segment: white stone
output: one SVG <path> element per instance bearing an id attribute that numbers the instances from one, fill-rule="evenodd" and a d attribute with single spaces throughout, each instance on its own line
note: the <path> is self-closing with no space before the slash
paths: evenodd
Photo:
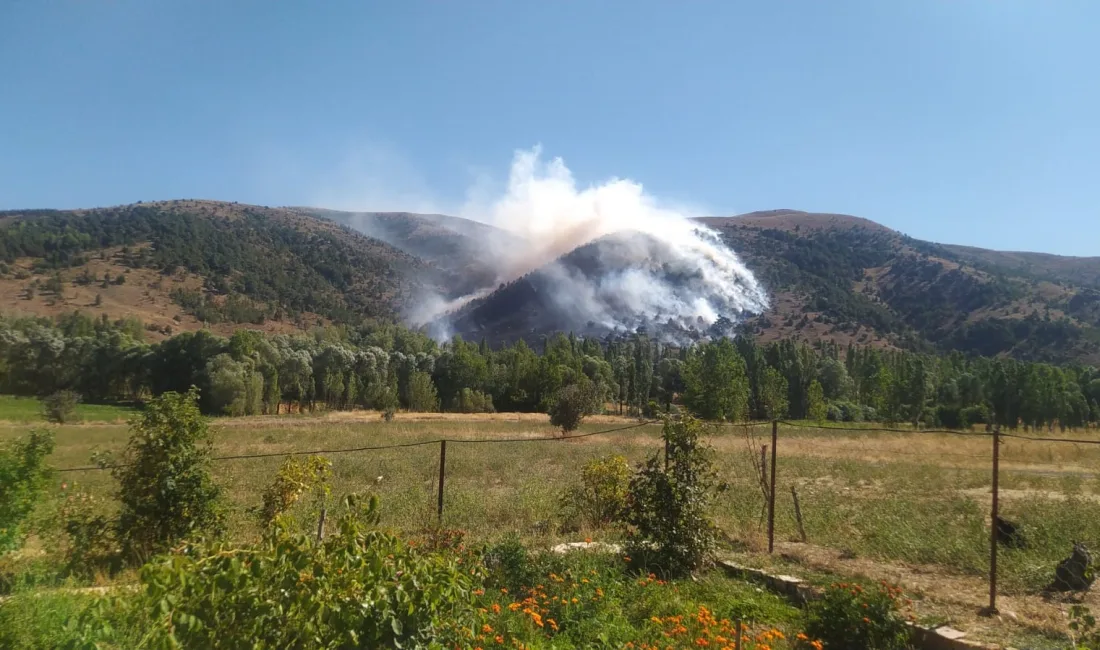
<path id="1" fill-rule="evenodd" d="M 551 548 L 551 552 L 562 554 L 577 550 L 592 550 L 613 553 L 621 553 L 622 547 L 617 544 L 611 544 L 600 542 L 571 542 L 559 544 Z"/>
<path id="2" fill-rule="evenodd" d="M 966 636 L 966 633 L 947 626 L 942 626 L 935 629 L 936 634 L 942 637 L 952 640 L 956 640 L 961 639 Z"/>

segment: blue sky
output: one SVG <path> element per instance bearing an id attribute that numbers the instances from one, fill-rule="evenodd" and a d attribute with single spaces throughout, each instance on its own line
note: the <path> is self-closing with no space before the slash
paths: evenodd
<path id="1" fill-rule="evenodd" d="M 331 207 L 454 211 L 473 188 L 484 190 L 505 181 L 513 151 L 541 144 L 546 156 L 561 156 L 582 185 L 620 176 L 640 181 L 656 197 L 714 215 L 780 207 L 857 214 L 925 239 L 998 248 L 1100 256 L 1100 1 L 987 0 L 682 2 L 667 0 L 401 2 L 233 0 L 0 0 L 0 208 L 85 207 L 159 199 L 201 197 L 272 205 L 327 204 Z"/>

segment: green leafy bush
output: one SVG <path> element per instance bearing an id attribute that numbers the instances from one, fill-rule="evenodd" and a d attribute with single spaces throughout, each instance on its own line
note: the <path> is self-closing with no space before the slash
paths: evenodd
<path id="1" fill-rule="evenodd" d="M 910 631 L 902 611 L 902 597 L 900 589 L 884 583 L 868 588 L 856 584 L 838 583 L 827 588 L 822 598 L 810 604 L 806 612 L 805 632 L 810 638 L 819 639 L 824 643 L 825 650 L 898 650 L 910 647 Z"/>
<path id="2" fill-rule="evenodd" d="M 593 528 L 598 528 L 608 525 L 620 518 L 626 506 L 630 477 L 630 468 L 626 458 L 620 455 L 610 455 L 590 460 L 583 466 L 580 483 L 567 489 L 562 496 L 562 506 L 568 520 L 579 520 Z"/>
<path id="3" fill-rule="evenodd" d="M 109 515 L 101 499 L 73 485 L 63 484 L 64 493 L 58 513 L 62 532 L 62 552 L 66 559 L 65 573 L 89 579 L 100 571 L 111 573 L 120 569 L 120 561 L 117 537 L 117 519 Z"/>
<path id="4" fill-rule="evenodd" d="M 225 648 L 453 648 L 462 640 L 462 628 L 472 630 L 477 614 L 472 602 L 482 576 L 473 563 L 458 553 L 438 553 L 414 547 L 394 535 L 372 528 L 377 521 L 377 499 L 364 503 L 349 496 L 345 514 L 339 519 L 339 533 L 319 543 L 313 535 L 291 533 L 278 525 L 256 546 L 240 548 L 221 543 L 195 545 L 182 553 L 162 557 L 144 567 L 140 576 L 147 591 L 141 603 L 159 623 L 150 633 L 152 647 Z"/>
<path id="5" fill-rule="evenodd" d="M 490 413 L 495 412 L 491 395 L 484 392 L 466 387 L 461 390 L 454 398 L 449 409 L 451 412 L 470 413 Z"/>
<path id="6" fill-rule="evenodd" d="M 198 405 L 198 390 L 193 388 L 186 393 L 167 392 L 151 400 L 139 416 L 131 422 L 131 436 L 121 460 L 112 472 L 119 483 L 120 510 L 118 523 L 119 539 L 128 555 L 142 557 L 165 550 L 173 543 L 194 533 L 218 528 L 221 520 L 217 505 L 220 492 L 209 473 L 210 441 L 206 420 L 201 416 Z"/>
<path id="7" fill-rule="evenodd" d="M 76 407 L 81 400 L 81 395 L 71 390 L 60 390 L 42 399 L 43 414 L 48 422 L 62 424 L 73 420 Z"/>
<path id="8" fill-rule="evenodd" d="M 265 526 L 271 525 L 305 494 L 314 491 L 318 506 L 322 504 L 330 491 L 327 481 L 331 471 L 331 462 L 320 456 L 313 455 L 301 460 L 292 456 L 286 458 L 272 484 L 265 489 L 262 496 L 263 504 L 259 512 L 261 523 Z"/>
<path id="9" fill-rule="evenodd" d="M 51 473 L 45 462 L 47 456 L 52 453 L 54 446 L 53 432 L 35 429 L 25 438 L 16 439 L 5 447 L 0 447 L 0 553 L 13 549 L 22 544 L 26 534 L 25 524 L 34 507 L 38 497 L 49 480 Z"/>
<path id="10" fill-rule="evenodd" d="M 707 563 L 712 557 L 717 542 L 717 530 L 708 514 L 714 495 L 716 476 L 712 468 L 712 451 L 701 439 L 702 423 L 690 417 L 684 417 L 680 422 L 666 420 L 663 432 L 667 453 L 663 460 L 658 452 L 651 456 L 630 481 L 625 520 L 631 527 L 628 552 L 640 564 L 671 575 L 686 574 Z"/>
<path id="11" fill-rule="evenodd" d="M 569 384 L 559 390 L 548 409 L 551 425 L 559 427 L 566 433 L 572 432 L 578 428 L 585 416 L 593 411 L 593 393 L 590 387 L 577 384 Z"/>

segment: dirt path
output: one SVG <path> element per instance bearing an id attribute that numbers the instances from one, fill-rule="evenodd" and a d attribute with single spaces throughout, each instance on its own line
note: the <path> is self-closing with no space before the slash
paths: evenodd
<path id="1" fill-rule="evenodd" d="M 1001 615 L 992 618 L 980 616 L 979 611 L 988 604 L 988 582 L 983 577 L 954 574 L 936 566 L 906 564 L 861 558 L 843 558 L 840 551 L 808 544 L 776 543 L 777 565 L 797 576 L 812 580 L 811 573 L 823 573 L 838 576 L 861 577 L 876 581 L 883 580 L 899 585 L 913 598 L 915 614 L 920 618 L 931 618 L 967 633 L 967 638 L 1006 645 L 1022 635 L 1062 636 L 1066 633 L 1069 607 L 1076 601 L 1073 597 L 1057 595 L 1048 600 L 1041 595 L 998 596 L 998 605 Z M 1082 601 L 1095 611 L 1100 608 L 1100 594 L 1088 593 Z M 759 560 L 759 555 L 736 558 L 740 561 Z"/>

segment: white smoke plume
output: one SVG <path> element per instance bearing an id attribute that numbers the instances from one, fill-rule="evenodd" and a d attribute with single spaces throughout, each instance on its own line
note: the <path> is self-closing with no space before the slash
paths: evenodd
<path id="1" fill-rule="evenodd" d="M 758 313 L 767 308 L 767 294 L 733 251 L 723 244 L 718 234 L 678 210 L 664 207 L 637 182 L 616 178 L 581 190 L 560 157 L 544 163 L 539 146 L 529 151 L 516 151 L 505 194 L 486 205 L 466 205 L 462 216 L 484 222 L 511 233 L 506 246 L 485 243 L 498 271 L 498 282 L 508 282 L 537 269 L 553 280 L 553 301 L 579 328 L 590 322 L 610 330 L 631 329 L 645 323 L 672 324 L 683 329 L 701 329 L 724 317 L 736 321 L 748 313 Z M 594 241 L 582 257 L 599 268 L 581 271 L 574 265 L 556 262 L 564 255 Z M 450 309 L 465 302 L 461 299 L 447 304 Z"/>

